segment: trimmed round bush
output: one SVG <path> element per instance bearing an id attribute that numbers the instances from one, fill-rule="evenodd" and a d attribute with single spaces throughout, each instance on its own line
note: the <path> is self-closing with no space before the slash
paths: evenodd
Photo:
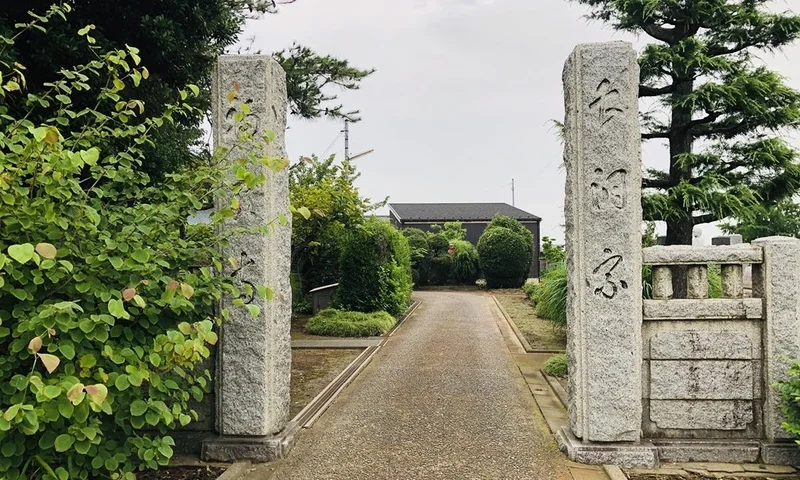
<path id="1" fill-rule="evenodd" d="M 392 315 L 398 315 L 404 311 L 410 302 L 412 290 L 412 278 L 408 240 L 391 224 L 375 219 L 370 219 L 349 235 L 343 247 L 340 266 L 341 277 L 334 301 L 334 306 L 342 310 L 365 312 L 385 311 Z"/>
<path id="2" fill-rule="evenodd" d="M 369 313 L 356 312 L 333 309 L 327 309 L 321 311 L 315 316 L 308 320 L 305 327 L 305 331 L 310 334 L 324 336 L 355 337 L 380 336 L 389 331 L 397 322 L 396 318 L 384 311 Z"/>
<path id="3" fill-rule="evenodd" d="M 529 263 L 528 270 L 533 259 L 534 243 L 534 238 L 532 232 L 529 230 L 517 220 L 507 216 L 496 215 L 487 227 L 487 230 L 492 228 L 499 227 L 507 228 L 521 235 L 525 241 L 527 246 L 525 257 L 526 261 Z"/>
<path id="4" fill-rule="evenodd" d="M 479 240 L 477 249 L 479 254 L 480 268 L 484 273 L 488 288 L 518 288 L 522 286 L 528 274 L 531 263 L 531 257 L 528 243 L 522 235 L 508 228 L 502 227 L 491 227 L 484 231 Z"/>

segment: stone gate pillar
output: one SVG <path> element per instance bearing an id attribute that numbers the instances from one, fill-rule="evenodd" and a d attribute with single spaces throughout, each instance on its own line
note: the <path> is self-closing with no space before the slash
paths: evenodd
<path id="1" fill-rule="evenodd" d="M 289 411 L 289 393 L 291 365 L 290 322 L 291 311 L 290 266 L 291 244 L 291 224 L 282 226 L 275 220 L 284 215 L 289 219 L 288 171 L 274 172 L 262 166 L 267 179 L 264 185 L 241 195 L 239 208 L 235 217 L 225 224 L 226 229 L 275 225 L 268 234 L 250 234 L 234 237 L 225 251 L 226 258 L 236 258 L 237 266 L 226 266 L 241 284 L 266 285 L 274 291 L 274 299 L 267 301 L 255 294 L 242 296 L 242 301 L 260 306 L 260 314 L 254 319 L 246 309 L 232 306 L 233 298 L 225 298 L 222 305 L 231 309 L 231 318 L 223 324 L 217 352 L 217 372 L 215 383 L 217 400 L 216 425 L 220 438 L 205 442 L 203 448 L 204 458 L 229 461 L 239 458 L 268 460 L 276 456 L 275 435 L 287 425 Z M 258 155 L 285 158 L 284 139 L 286 126 L 287 100 L 285 73 L 277 62 L 265 55 L 224 55 L 219 58 L 213 81 L 213 121 L 214 147 L 229 149 L 228 158 L 237 159 L 262 146 L 264 131 L 271 130 L 277 137 Z M 255 135 L 257 141 L 243 143 L 238 135 L 242 128 Z M 243 122 L 237 121 L 236 113 L 244 104 L 249 105 L 249 113 Z M 229 92 L 236 92 L 235 99 L 229 101 Z"/>
<path id="2" fill-rule="evenodd" d="M 578 45 L 566 63 L 563 77 L 565 94 L 566 240 L 568 279 L 567 317 L 568 328 L 567 347 L 569 366 L 569 414 L 572 433 L 584 442 L 634 442 L 640 439 L 642 412 L 642 336 L 641 155 L 641 141 L 638 117 L 638 98 L 639 72 L 636 55 L 630 44 L 622 42 Z"/>

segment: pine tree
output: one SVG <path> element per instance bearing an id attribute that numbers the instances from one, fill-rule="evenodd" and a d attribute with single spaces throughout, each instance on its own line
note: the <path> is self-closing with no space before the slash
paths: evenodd
<path id="1" fill-rule="evenodd" d="M 666 221 L 668 244 L 691 244 L 693 226 L 731 217 L 749 218 L 753 209 L 778 202 L 800 190 L 800 166 L 797 152 L 780 137 L 783 131 L 800 127 L 800 92 L 788 87 L 780 76 L 757 62 L 757 53 L 777 51 L 795 41 L 800 35 L 800 17 L 791 12 L 771 13 L 767 9 L 768 0 L 572 0 L 591 7 L 589 18 L 607 22 L 618 30 L 646 34 L 659 42 L 646 45 L 639 59 L 641 71 L 640 98 L 653 100 L 654 108 L 642 113 L 643 139 L 666 142 L 669 147 L 669 171 L 647 170 L 643 182 L 643 203 L 645 219 Z"/>

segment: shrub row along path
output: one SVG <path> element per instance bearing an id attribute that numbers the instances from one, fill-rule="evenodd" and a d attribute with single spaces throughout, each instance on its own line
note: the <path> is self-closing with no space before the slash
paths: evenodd
<path id="1" fill-rule="evenodd" d="M 505 343 L 498 322 L 504 322 L 489 296 L 479 292 L 423 292 L 415 294 L 424 303 L 389 340 L 372 361 L 310 430 L 304 432 L 286 460 L 280 463 L 272 478 L 285 479 L 478 479 L 571 479 L 564 462 Z"/>

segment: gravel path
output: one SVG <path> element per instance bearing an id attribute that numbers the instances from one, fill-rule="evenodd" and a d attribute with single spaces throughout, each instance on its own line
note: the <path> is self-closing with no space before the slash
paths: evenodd
<path id="1" fill-rule="evenodd" d="M 272 478 L 283 479 L 567 479 L 571 477 L 520 373 L 514 364 L 496 322 L 503 321 L 489 296 L 476 292 L 424 292 L 416 294 L 424 303 L 378 353 L 367 367 L 311 429 L 303 433 L 287 459 L 279 464 Z"/>

